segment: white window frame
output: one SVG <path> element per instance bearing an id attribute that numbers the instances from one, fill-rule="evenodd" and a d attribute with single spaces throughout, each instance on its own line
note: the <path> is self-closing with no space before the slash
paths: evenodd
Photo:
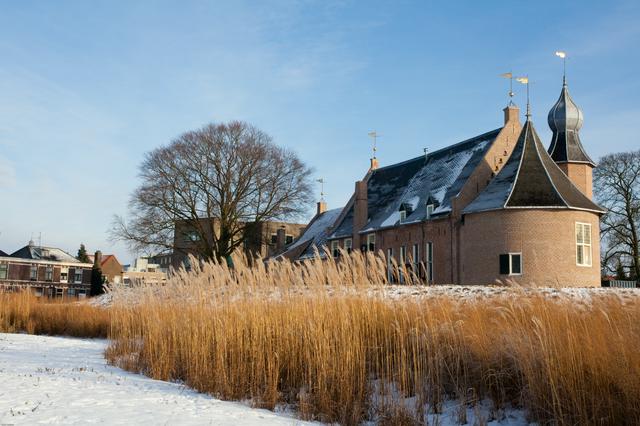
<path id="1" fill-rule="evenodd" d="M 68 274 L 69 268 L 67 267 L 61 267 L 60 274 L 60 278 L 59 282 L 62 283 L 67 283 L 68 281 Z"/>
<path id="2" fill-rule="evenodd" d="M 393 260 L 392 262 L 393 256 L 393 248 L 388 248 L 387 251 L 387 275 L 388 281 L 389 283 L 393 282 Z"/>
<path id="3" fill-rule="evenodd" d="M 426 209 L 426 219 L 430 219 L 433 214 L 434 208 L 435 210 L 435 205 L 433 204 L 427 204 Z"/>
<path id="4" fill-rule="evenodd" d="M 522 252 L 511 252 L 507 253 L 509 257 L 509 276 L 519 276 L 523 274 L 523 261 Z M 518 255 L 520 259 L 520 272 L 518 273 L 514 273 L 513 270 L 513 256 L 516 256 L 514 255 Z"/>
<path id="5" fill-rule="evenodd" d="M 53 266 L 49 266 L 51 265 L 45 267 L 45 281 L 53 281 L 53 277 L 54 271 Z"/>
<path id="6" fill-rule="evenodd" d="M 375 237 L 375 233 L 371 233 L 367 235 L 367 244 L 366 251 L 371 251 L 375 252 L 375 243 L 376 245 Z M 373 250 L 370 250 L 371 244 L 373 244 Z"/>
<path id="7" fill-rule="evenodd" d="M 406 247 L 407 246 L 404 245 L 400 246 L 400 247 L 398 267 L 399 267 L 399 279 L 400 283 L 404 283 L 405 282 L 404 271 L 406 263 Z"/>
<path id="8" fill-rule="evenodd" d="M 425 277 L 428 283 L 432 283 L 433 281 L 433 254 L 433 242 L 427 242 L 425 245 L 425 262 L 426 272 Z"/>
<path id="9" fill-rule="evenodd" d="M 418 274 L 419 262 L 419 244 L 413 244 L 412 251 L 412 262 L 413 272 L 414 274 Z"/>
<path id="10" fill-rule="evenodd" d="M 346 238 L 344 241 L 344 246 L 345 250 L 349 253 L 351 253 L 353 249 L 353 243 L 352 238 Z"/>
<path id="11" fill-rule="evenodd" d="M 576 265 L 583 267 L 592 267 L 593 263 L 592 240 L 592 225 L 589 223 L 580 222 L 576 222 L 575 225 L 576 254 Z M 580 242 L 579 239 L 580 230 L 582 227 L 583 239 L 586 234 L 586 230 L 588 229 L 588 242 L 584 241 Z M 583 261 L 584 262 L 580 263 L 579 258 L 579 253 L 582 248 L 582 255 Z M 587 257 L 588 262 L 585 262 L 585 253 L 589 253 Z M 588 252 L 586 251 L 588 248 Z"/>
<path id="12" fill-rule="evenodd" d="M 339 254 L 339 242 L 338 240 L 335 240 L 331 241 L 331 253 L 332 257 L 337 258 Z"/>
<path id="13" fill-rule="evenodd" d="M 407 214 L 406 210 L 400 210 L 399 213 L 399 223 L 402 223 L 406 221 L 406 218 Z"/>
<path id="14" fill-rule="evenodd" d="M 4 263 L 0 264 L 0 268 L 4 269 L 3 276 L 0 276 L 0 279 L 8 279 L 9 271 L 9 264 Z"/>
<path id="15" fill-rule="evenodd" d="M 78 284 L 81 283 L 82 283 L 83 274 L 83 270 L 79 268 L 78 268 L 74 270 L 74 283 Z"/>
<path id="16" fill-rule="evenodd" d="M 38 266 L 36 265 L 31 265 L 30 268 L 30 272 L 29 279 L 32 281 L 37 281 L 38 277 Z M 35 275 L 34 273 L 35 271 Z"/>

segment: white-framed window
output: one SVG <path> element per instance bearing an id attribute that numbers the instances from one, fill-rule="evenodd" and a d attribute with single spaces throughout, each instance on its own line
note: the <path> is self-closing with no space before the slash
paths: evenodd
<path id="1" fill-rule="evenodd" d="M 83 274 L 83 270 L 78 268 L 77 267 L 74 271 L 74 282 L 77 283 L 82 283 Z"/>
<path id="2" fill-rule="evenodd" d="M 393 260 L 393 249 L 388 247 L 387 252 L 387 271 L 388 277 L 387 277 L 389 282 L 393 282 L 394 281 Z"/>
<path id="3" fill-rule="evenodd" d="M 67 283 L 68 281 L 68 267 L 62 267 L 60 273 L 60 282 L 63 283 Z"/>
<path id="4" fill-rule="evenodd" d="M 38 276 L 38 266 L 36 265 L 32 265 L 30 268 L 30 280 L 35 281 L 37 280 Z"/>
<path id="5" fill-rule="evenodd" d="M 426 278 L 428 283 L 433 283 L 433 242 L 427 242 L 425 247 L 426 251 L 425 252 L 425 256 Z"/>
<path id="6" fill-rule="evenodd" d="M 500 275 L 522 275 L 522 253 L 509 253 L 507 254 L 501 254 L 499 257 Z"/>
<path id="7" fill-rule="evenodd" d="M 405 222 L 406 220 L 407 213 L 406 210 L 400 210 L 399 213 L 400 218 L 399 221 L 401 223 Z"/>
<path id="8" fill-rule="evenodd" d="M 591 224 L 576 222 L 575 230 L 576 234 L 576 264 L 579 266 L 583 266 L 592 267 L 592 251 L 591 228 Z"/>
<path id="9" fill-rule="evenodd" d="M 46 267 L 45 272 L 45 281 L 53 281 L 53 267 L 49 265 L 49 266 Z"/>
<path id="10" fill-rule="evenodd" d="M 353 246 L 352 239 L 350 238 L 348 238 L 344 240 L 344 247 L 347 252 L 347 253 L 351 253 L 352 251 Z"/>
<path id="11" fill-rule="evenodd" d="M 336 240 L 332 241 L 331 242 L 331 252 L 333 257 L 336 258 L 339 256 L 339 242 Z"/>
<path id="12" fill-rule="evenodd" d="M 184 232 L 183 236 L 184 238 L 184 242 L 196 242 L 201 240 L 200 235 L 197 231 L 193 230 L 189 231 Z"/>
<path id="13" fill-rule="evenodd" d="M 430 219 L 433 213 L 435 207 L 434 204 L 428 204 L 426 207 L 426 219 Z"/>
<path id="14" fill-rule="evenodd" d="M 375 234 L 372 233 L 367 235 L 367 250 L 370 251 L 374 252 L 375 250 Z"/>
<path id="15" fill-rule="evenodd" d="M 405 278 L 403 272 L 405 267 L 406 261 L 406 246 L 402 245 L 400 248 L 399 257 L 399 278 L 401 283 L 405 283 Z"/>
<path id="16" fill-rule="evenodd" d="M 413 272 L 414 274 L 418 274 L 419 262 L 419 246 L 418 244 L 414 244 L 412 248 L 412 264 Z"/>
<path id="17" fill-rule="evenodd" d="M 8 264 L 0 264 L 0 279 L 7 279 L 8 277 Z"/>

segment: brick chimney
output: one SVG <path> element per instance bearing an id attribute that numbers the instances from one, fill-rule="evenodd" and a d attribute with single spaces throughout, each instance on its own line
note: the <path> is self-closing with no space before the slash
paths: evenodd
<path id="1" fill-rule="evenodd" d="M 284 227 L 281 227 L 277 229 L 276 234 L 276 250 L 279 251 L 283 249 L 284 249 L 286 241 L 286 231 Z"/>
<path id="2" fill-rule="evenodd" d="M 517 106 L 513 105 L 508 105 L 507 107 L 503 109 L 504 113 L 504 121 L 505 125 L 512 121 L 520 122 L 519 121 L 519 109 Z"/>
<path id="3" fill-rule="evenodd" d="M 327 210 L 327 203 L 324 201 L 322 200 L 317 203 L 317 216 L 323 213 Z"/>
<path id="4" fill-rule="evenodd" d="M 379 165 L 379 163 L 378 159 L 374 157 L 370 159 L 370 170 L 374 170 L 378 169 Z"/>
<path id="5" fill-rule="evenodd" d="M 96 268 L 100 269 L 101 267 L 102 259 L 102 255 L 101 251 L 96 251 L 94 255 L 94 268 Z"/>
<path id="6" fill-rule="evenodd" d="M 354 219 L 353 220 L 353 247 L 360 247 L 360 240 L 359 231 L 366 225 L 368 218 L 368 200 L 367 181 L 357 181 L 355 185 Z"/>

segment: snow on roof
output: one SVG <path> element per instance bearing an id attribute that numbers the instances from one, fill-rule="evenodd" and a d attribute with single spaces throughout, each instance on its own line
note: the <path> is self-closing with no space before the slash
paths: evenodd
<path id="1" fill-rule="evenodd" d="M 42 260 L 54 261 L 70 263 L 81 263 L 74 257 L 61 249 L 52 247 L 44 247 L 32 245 L 27 245 L 20 249 L 10 255 L 12 257 L 25 259 Z"/>
<path id="2" fill-rule="evenodd" d="M 322 248 L 326 241 L 329 231 L 344 208 L 337 208 L 335 209 L 328 210 L 318 216 L 307 226 L 302 234 L 297 240 L 287 247 L 287 249 L 284 254 L 301 246 L 307 244 L 299 258 L 311 257 L 315 254 L 315 250 L 322 251 Z"/>
<path id="3" fill-rule="evenodd" d="M 361 232 L 367 232 L 397 224 L 400 219 L 400 210 L 406 210 L 406 218 L 403 223 L 417 222 L 425 219 L 427 203 L 435 205 L 432 215 L 442 215 L 451 212 L 451 198 L 457 195 L 491 144 L 500 132 L 500 128 L 436 151 L 426 156 L 421 156 L 410 160 L 374 170 L 367 184 L 368 196 L 368 212 L 369 220 Z M 352 234 L 353 218 L 353 206 L 337 226 L 330 238 L 341 238 Z"/>
<path id="4" fill-rule="evenodd" d="M 603 212 L 602 208 L 593 202 L 579 190 L 559 168 L 544 148 L 531 121 L 527 120 L 522 130 L 511 155 L 504 167 L 482 192 L 462 212 L 466 214 L 475 212 L 507 208 L 567 208 Z"/>

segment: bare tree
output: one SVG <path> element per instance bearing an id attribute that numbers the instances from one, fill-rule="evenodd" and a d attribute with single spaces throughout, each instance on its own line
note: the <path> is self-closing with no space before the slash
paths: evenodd
<path id="1" fill-rule="evenodd" d="M 609 270 L 615 269 L 619 261 L 630 270 L 632 277 L 636 279 L 640 278 L 640 249 L 639 245 L 640 235 L 640 151 L 634 151 L 623 153 L 609 154 L 601 159 L 598 168 L 595 169 L 594 182 L 597 201 L 608 210 L 601 221 L 601 230 L 604 247 L 602 259 L 604 267 Z"/>
<path id="2" fill-rule="evenodd" d="M 260 222 L 271 220 L 287 220 L 304 214 L 311 199 L 311 171 L 293 152 L 276 146 L 267 134 L 244 122 L 234 121 L 226 124 L 210 124 L 201 129 L 184 133 L 167 146 L 156 149 L 147 154 L 139 169 L 142 183 L 131 196 L 129 207 L 129 220 L 116 215 L 111 233 L 114 239 L 127 241 L 134 250 L 174 250 L 174 229 L 177 222 L 185 223 L 196 234 L 193 240 L 198 256 L 204 259 L 228 260 L 232 252 L 241 245 L 247 231 Z"/>

